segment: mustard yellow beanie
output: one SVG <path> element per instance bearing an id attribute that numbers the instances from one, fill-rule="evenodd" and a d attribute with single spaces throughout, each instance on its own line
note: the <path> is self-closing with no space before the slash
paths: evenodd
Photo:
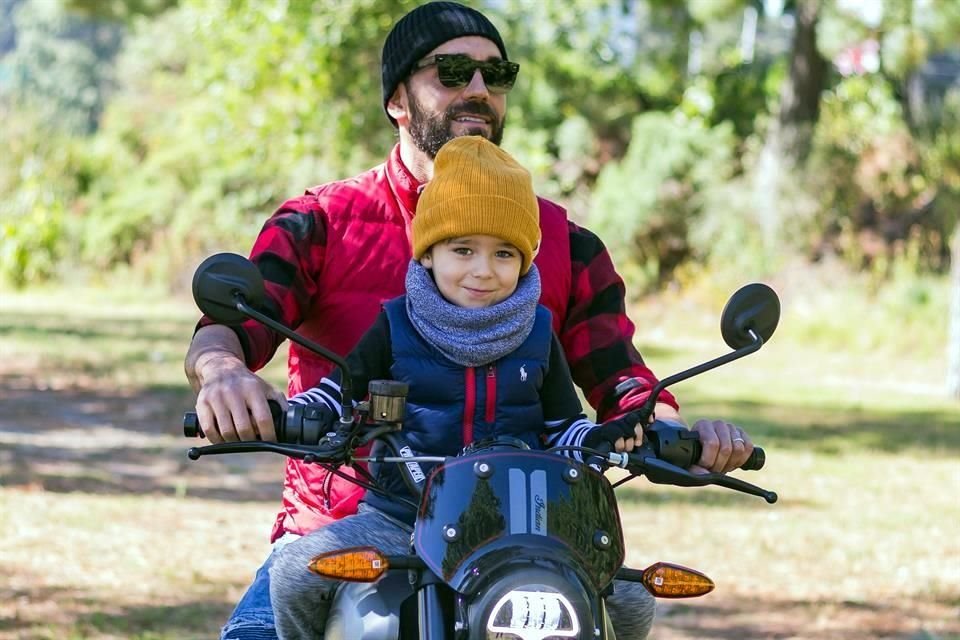
<path id="1" fill-rule="evenodd" d="M 521 276 L 528 271 L 540 243 L 539 209 L 530 174 L 507 153 L 481 136 L 461 136 L 448 141 L 436 155 L 433 176 L 421 194 L 412 225 L 413 257 L 419 260 L 427 250 L 439 241 L 474 234 L 482 234 L 501 238 L 517 247 L 522 256 Z"/>

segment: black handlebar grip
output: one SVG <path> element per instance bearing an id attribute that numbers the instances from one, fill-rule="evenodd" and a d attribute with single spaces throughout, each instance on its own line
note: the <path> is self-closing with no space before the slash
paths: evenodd
<path id="1" fill-rule="evenodd" d="M 200 425 L 197 414 L 193 412 L 186 412 L 183 416 L 183 436 L 189 438 L 203 438 L 204 434 Z"/>
<path id="2" fill-rule="evenodd" d="M 183 416 L 183 436 L 189 438 L 204 438 L 205 435 L 200 425 L 199 418 L 195 412 L 185 412 Z M 268 403 L 271 413 L 279 441 L 283 442 L 281 435 L 283 434 L 285 425 L 285 417 L 279 403 L 274 400 L 270 399 Z"/>
<path id="3" fill-rule="evenodd" d="M 740 469 L 748 471 L 761 470 L 765 463 L 765 453 L 763 449 L 755 446 L 750 456 L 744 464 L 739 467 Z M 700 459 L 701 451 L 701 444 L 698 440 L 696 443 L 695 450 L 694 464 Z"/>
<path id="4" fill-rule="evenodd" d="M 275 430 L 276 437 L 278 442 L 287 442 L 284 438 L 286 430 L 286 417 L 279 403 L 272 399 L 268 399 L 267 403 L 270 410 Z"/>
<path id="5" fill-rule="evenodd" d="M 754 447 L 753 451 L 745 463 L 738 468 L 740 469 L 748 471 L 761 470 L 765 463 L 765 453 L 763 449 L 759 447 Z M 695 455 L 693 464 L 699 461 L 702 450 L 700 441 L 696 441 L 696 444 L 694 448 Z"/>
<path id="6" fill-rule="evenodd" d="M 681 424 L 670 421 L 656 420 L 644 433 L 650 442 L 656 455 L 662 460 L 683 468 L 687 468 L 698 463 L 702 455 L 702 445 L 699 432 L 690 430 Z M 750 471 L 761 469 L 765 463 L 765 453 L 763 449 L 755 446 L 750 456 L 739 468 Z"/>
<path id="7" fill-rule="evenodd" d="M 765 453 L 763 449 L 755 446 L 748 460 L 739 468 L 741 469 L 749 471 L 762 469 L 765 463 Z"/>

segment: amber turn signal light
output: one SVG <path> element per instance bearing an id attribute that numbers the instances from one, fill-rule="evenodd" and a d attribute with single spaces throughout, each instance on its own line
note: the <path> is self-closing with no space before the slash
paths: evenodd
<path id="1" fill-rule="evenodd" d="M 389 569 L 389 563 L 387 559 L 380 551 L 373 547 L 355 547 L 335 551 L 315 556 L 308 565 L 310 571 L 324 577 L 347 581 L 360 582 L 375 582 Z"/>
<path id="2" fill-rule="evenodd" d="M 678 565 L 662 562 L 658 562 L 645 569 L 643 573 L 642 583 L 649 592 L 656 597 L 663 598 L 685 598 L 702 596 L 712 591 L 715 586 L 714 582 L 706 575 L 695 570 Z"/>

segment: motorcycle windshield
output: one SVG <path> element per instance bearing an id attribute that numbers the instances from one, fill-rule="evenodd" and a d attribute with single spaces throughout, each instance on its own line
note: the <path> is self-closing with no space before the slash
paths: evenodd
<path id="1" fill-rule="evenodd" d="M 565 457 L 537 451 L 487 451 L 452 459 L 432 471 L 426 483 L 418 514 L 414 539 L 416 551 L 431 569 L 456 589 L 467 571 L 476 573 L 484 569 L 482 558 L 488 553 L 503 557 L 505 548 L 516 558 L 527 554 L 532 558 L 569 558 L 598 589 L 608 584 L 623 561 L 624 553 L 621 525 L 612 487 L 601 475 Z"/>

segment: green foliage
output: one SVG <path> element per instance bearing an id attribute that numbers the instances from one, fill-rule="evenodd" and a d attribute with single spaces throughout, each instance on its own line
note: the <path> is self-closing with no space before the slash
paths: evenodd
<path id="1" fill-rule="evenodd" d="M 15 287 L 23 287 L 28 283 L 47 279 L 54 275 L 59 254 L 63 233 L 63 211 L 58 207 L 56 202 L 44 203 L 34 201 L 24 203 L 23 211 L 9 211 L 10 207 L 6 205 L 0 207 L 0 214 L 4 221 L 0 226 L 0 276 L 6 279 Z"/>
<path id="2" fill-rule="evenodd" d="M 704 25 L 717 20 L 725 18 L 745 4 L 744 0 L 688 0 L 687 4 L 690 14 L 699 24 Z"/>
<path id="3" fill-rule="evenodd" d="M 754 0 L 574 0 L 562 3 L 521 0 L 476 0 L 499 28 L 522 72 L 512 93 L 504 146 L 532 171 L 539 193 L 563 201 L 577 221 L 589 220 L 612 247 L 635 292 L 721 264 L 755 273 L 771 268 L 782 254 L 798 249 L 813 258 L 840 251 L 851 264 L 885 275 L 906 260 L 919 269 L 946 269 L 945 245 L 960 210 L 960 98 L 953 96 L 921 123 L 908 123 L 901 107 L 907 75 L 931 53 L 951 44 L 960 16 L 955 2 L 885 3 L 881 22 L 871 26 L 848 4 L 823 3 L 817 46 L 828 58 L 869 36 L 882 42 L 883 74 L 845 79 L 825 91 L 812 161 L 774 191 L 757 178 L 767 159 L 760 153 L 786 68 L 779 37 L 757 42 L 757 59 L 745 65 L 738 45 L 745 10 Z M 103 273 L 119 268 L 168 281 L 213 249 L 244 251 L 272 209 L 307 186 L 349 175 L 381 161 L 396 139 L 380 107 L 379 54 L 385 33 L 417 0 L 178 1 L 0 0 L 0 16 L 16 16 L 0 25 L 0 105 L 5 125 L 0 141 L 12 150 L 0 165 L 1 278 L 21 284 L 85 267 Z M 783 203 L 782 225 L 763 218 L 771 202 Z M 691 75 L 687 62 L 698 50 L 702 62 Z"/>
<path id="4" fill-rule="evenodd" d="M 939 223 L 939 232 L 957 234 L 960 223 L 960 89 L 954 88 L 947 93 L 939 113 L 937 125 L 925 139 L 921 150 L 923 167 L 928 181 L 937 186 L 937 192 L 932 204 L 933 219 Z"/>
<path id="5" fill-rule="evenodd" d="M 880 54 L 884 72 L 900 82 L 925 62 L 928 56 L 956 45 L 957 34 L 960 30 L 960 5 L 953 0 L 925 0 L 921 2 L 883 2 L 878 23 L 865 22 L 864 16 L 872 12 L 864 10 L 873 3 L 851 3 L 823 2 L 818 33 L 818 48 L 829 60 L 848 47 L 870 38 L 876 38 L 880 44 Z"/>
<path id="6" fill-rule="evenodd" d="M 923 64 L 929 55 L 956 45 L 957 34 L 960 30 L 960 7 L 951 0 L 927 0 L 922 8 L 916 7 L 911 3 L 885 3 L 885 11 L 881 47 L 884 69 L 897 78 L 904 79 L 913 71 Z"/>
<path id="7" fill-rule="evenodd" d="M 177 4 L 179 0 L 128 0 L 108 2 L 101 0 L 66 0 L 67 6 L 73 11 L 89 17 L 114 21 L 131 21 L 140 16 L 146 16 L 150 17 L 159 15 Z"/>
<path id="8" fill-rule="evenodd" d="M 944 128 L 932 149 L 912 136 L 904 121 L 901 108 L 887 83 L 877 76 L 847 78 L 823 98 L 821 120 L 814 142 L 814 151 L 806 175 L 820 199 L 820 204 L 807 221 L 807 233 L 836 248 L 853 264 L 887 273 L 892 259 L 909 260 L 917 270 L 945 268 L 949 234 L 956 221 L 956 189 L 950 185 L 958 133 Z"/>
<path id="9" fill-rule="evenodd" d="M 873 35 L 871 27 L 867 25 L 855 14 L 842 10 L 846 7 L 839 7 L 837 2 L 823 2 L 819 14 L 819 18 L 817 34 L 817 48 L 826 59 L 833 59 L 850 46 L 865 40 Z M 851 6 L 849 2 L 847 6 Z"/>
<path id="10" fill-rule="evenodd" d="M 640 293 L 666 281 L 676 267 L 692 255 L 690 230 L 700 223 L 720 186 L 734 174 L 732 126 L 726 125 L 710 128 L 698 119 L 688 119 L 679 114 L 649 113 L 637 117 L 634 122 L 630 146 L 622 161 L 606 165 L 599 176 L 589 223 L 607 240 L 618 266 L 630 278 L 633 291 Z"/>
<path id="11" fill-rule="evenodd" d="M 713 79 L 711 93 L 714 105 L 709 117 L 711 123 L 730 122 L 739 138 L 744 139 L 753 134 L 758 116 L 767 112 L 769 105 L 773 104 L 784 73 L 783 66 L 761 61 L 750 65 L 737 65 L 720 73 Z"/>
<path id="12" fill-rule="evenodd" d="M 67 271 L 62 262 L 77 260 L 76 233 L 82 208 L 77 200 L 95 178 L 86 161 L 86 150 L 81 136 L 96 127 L 110 84 L 109 63 L 120 41 L 120 30 L 111 23 L 95 23 L 70 15 L 59 2 L 27 1 L 15 5 L 11 13 L 16 46 L 0 60 L 0 115 L 5 125 L 0 131 L 0 146 L 6 153 L 0 168 L 0 278 L 18 287 L 56 277 Z"/>
<path id="13" fill-rule="evenodd" d="M 307 187 L 380 162 L 392 144 L 392 132 L 383 114 L 379 96 L 379 48 L 387 28 L 409 3 L 359 0 L 352 3 L 328 2 L 277 4 L 187 2 L 154 20 L 140 22 L 118 62 L 118 76 L 122 89 L 106 113 L 96 149 L 105 169 L 88 193 L 89 222 L 82 246 L 86 259 L 103 267 L 140 260 L 153 253 L 173 253 L 185 259 L 224 245 L 243 250 L 273 207 Z"/>
<path id="14" fill-rule="evenodd" d="M 943 320 L 948 314 L 949 292 L 946 277 L 927 274 L 918 275 L 909 261 L 894 261 L 889 274 L 880 279 L 869 273 L 851 273 L 847 270 L 825 267 L 819 272 L 809 269 L 805 273 L 807 292 L 793 304 L 786 307 L 789 314 L 784 320 L 799 343 L 837 353 L 860 354 L 866 356 L 899 357 L 912 364 L 928 380 L 938 380 L 940 376 L 930 365 L 943 359 L 946 327 Z M 921 363 L 927 363 L 926 371 Z"/>
<path id="15" fill-rule="evenodd" d="M 0 117 L 5 123 L 0 130 L 0 147 L 6 150 L 4 162 L 0 164 L 0 243 L 0 278 L 18 287 L 57 276 L 59 263 L 68 250 L 66 232 L 69 203 L 80 187 L 73 169 L 77 158 L 76 144 L 59 131 L 44 125 L 36 114 L 0 109 Z"/>
<path id="16" fill-rule="evenodd" d="M 510 97 L 513 126 L 528 130 L 546 130 L 552 134 L 567 118 L 578 116 L 590 124 L 595 138 L 613 147 L 615 158 L 620 156 L 629 139 L 632 119 L 636 114 L 648 109 L 673 108 L 682 95 L 687 39 L 692 23 L 683 2 L 639 2 L 625 3 L 608 0 L 577 0 L 570 2 L 531 3 L 526 0 L 509 0 L 503 3 L 492 3 L 491 15 L 498 17 L 511 58 L 521 61 L 522 69 L 518 84 Z"/>
<path id="17" fill-rule="evenodd" d="M 113 57 L 120 41 L 120 32 L 116 25 L 90 22 L 68 14 L 59 1 L 28 0 L 13 10 L 13 26 L 16 30 L 16 48 L 0 60 L 0 99 L 20 110 L 38 112 L 47 121 L 66 131 L 84 133 L 94 129 L 103 106 L 110 79 L 103 63 Z"/>

